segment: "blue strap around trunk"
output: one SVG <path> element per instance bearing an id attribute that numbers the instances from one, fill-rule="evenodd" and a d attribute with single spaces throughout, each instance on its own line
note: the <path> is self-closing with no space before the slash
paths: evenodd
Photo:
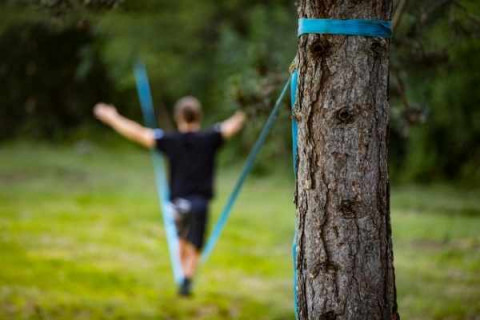
<path id="1" fill-rule="evenodd" d="M 386 38 L 391 37 L 392 33 L 391 21 L 375 20 L 351 19 L 350 20 L 332 19 L 312 19 L 302 18 L 299 19 L 298 36 L 306 34 L 325 34 L 349 36 L 380 37 Z"/>

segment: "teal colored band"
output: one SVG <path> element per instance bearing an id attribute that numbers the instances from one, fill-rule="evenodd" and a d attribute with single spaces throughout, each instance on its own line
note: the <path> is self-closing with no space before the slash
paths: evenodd
<path id="1" fill-rule="evenodd" d="M 390 21 L 355 19 L 344 20 L 336 19 L 314 19 L 303 18 L 299 19 L 298 36 L 301 36 L 305 34 L 328 34 L 337 35 L 356 36 L 377 37 L 390 38 L 392 35 L 392 27 Z"/>
<path id="2" fill-rule="evenodd" d="M 291 86 L 290 90 L 291 98 L 291 114 L 292 122 L 291 120 L 292 146 L 292 151 L 294 175 L 296 180 L 297 175 L 297 171 L 298 153 L 297 149 L 298 141 L 298 124 L 295 118 L 294 111 L 296 99 L 296 94 L 298 83 L 298 71 L 296 70 L 292 73 L 290 82 Z M 292 248 L 293 270 L 294 270 L 293 277 L 294 308 L 295 314 L 295 319 L 298 319 L 298 305 L 297 278 L 296 259 L 297 261 L 296 231 L 292 243 Z"/>

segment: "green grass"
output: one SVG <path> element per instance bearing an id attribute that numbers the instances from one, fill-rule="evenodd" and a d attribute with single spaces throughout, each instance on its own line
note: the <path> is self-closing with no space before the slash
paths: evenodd
<path id="1" fill-rule="evenodd" d="M 189 300 L 177 299 L 172 278 L 148 154 L 135 148 L 105 149 L 88 144 L 58 147 L 25 143 L 0 146 L 0 319 L 293 319 L 292 303 L 290 246 L 293 232 L 294 212 L 292 202 L 293 182 L 283 175 L 249 179 L 214 254 L 201 271 L 195 285 L 195 297 Z M 393 188 L 392 205 L 398 298 L 402 319 L 480 319 L 480 209 L 479 190 L 468 192 L 446 187 L 411 187 Z M 217 215 L 234 181 L 237 171 L 221 169 L 217 186 L 218 198 L 211 211 Z"/>

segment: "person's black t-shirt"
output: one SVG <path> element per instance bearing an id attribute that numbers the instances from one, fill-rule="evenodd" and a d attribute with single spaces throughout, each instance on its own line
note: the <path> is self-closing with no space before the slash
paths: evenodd
<path id="1" fill-rule="evenodd" d="M 215 159 L 216 153 L 223 142 L 223 138 L 218 125 L 210 129 L 202 131 L 182 133 L 178 132 L 172 132 L 168 133 L 158 129 L 155 131 L 156 147 L 166 156 L 169 161 L 170 169 L 170 198 L 173 199 L 181 197 L 196 196 L 200 196 L 210 199 L 214 196 L 213 187 L 215 168 Z"/>

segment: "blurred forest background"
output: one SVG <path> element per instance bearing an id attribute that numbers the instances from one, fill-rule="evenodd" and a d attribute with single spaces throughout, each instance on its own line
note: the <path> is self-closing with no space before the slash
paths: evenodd
<path id="1" fill-rule="evenodd" d="M 131 65 L 139 58 L 147 64 L 161 126 L 172 129 L 171 109 L 176 99 L 189 93 L 198 96 L 204 104 L 208 124 L 220 120 L 239 108 L 245 109 L 251 117 L 250 126 L 231 148 L 231 161 L 238 152 L 245 154 L 253 142 L 283 82 L 288 77 L 288 68 L 296 52 L 296 18 L 295 3 L 287 0 L 266 1 L 240 0 L 221 1 L 209 0 L 144 0 L 126 1 L 104 0 L 1 0 L 0 8 L 0 141 L 24 139 L 60 142 L 71 142 L 105 135 L 91 115 L 92 105 L 99 100 L 114 103 L 125 115 L 141 120 Z M 390 168 L 393 179 L 398 182 L 458 182 L 468 186 L 480 182 L 480 92 L 477 88 L 480 78 L 480 3 L 474 0 L 399 0 L 395 2 L 394 36 L 391 54 L 391 105 Z M 289 165 L 289 123 L 286 103 L 285 111 L 261 158 L 257 171 L 268 171 L 272 159 Z"/>

